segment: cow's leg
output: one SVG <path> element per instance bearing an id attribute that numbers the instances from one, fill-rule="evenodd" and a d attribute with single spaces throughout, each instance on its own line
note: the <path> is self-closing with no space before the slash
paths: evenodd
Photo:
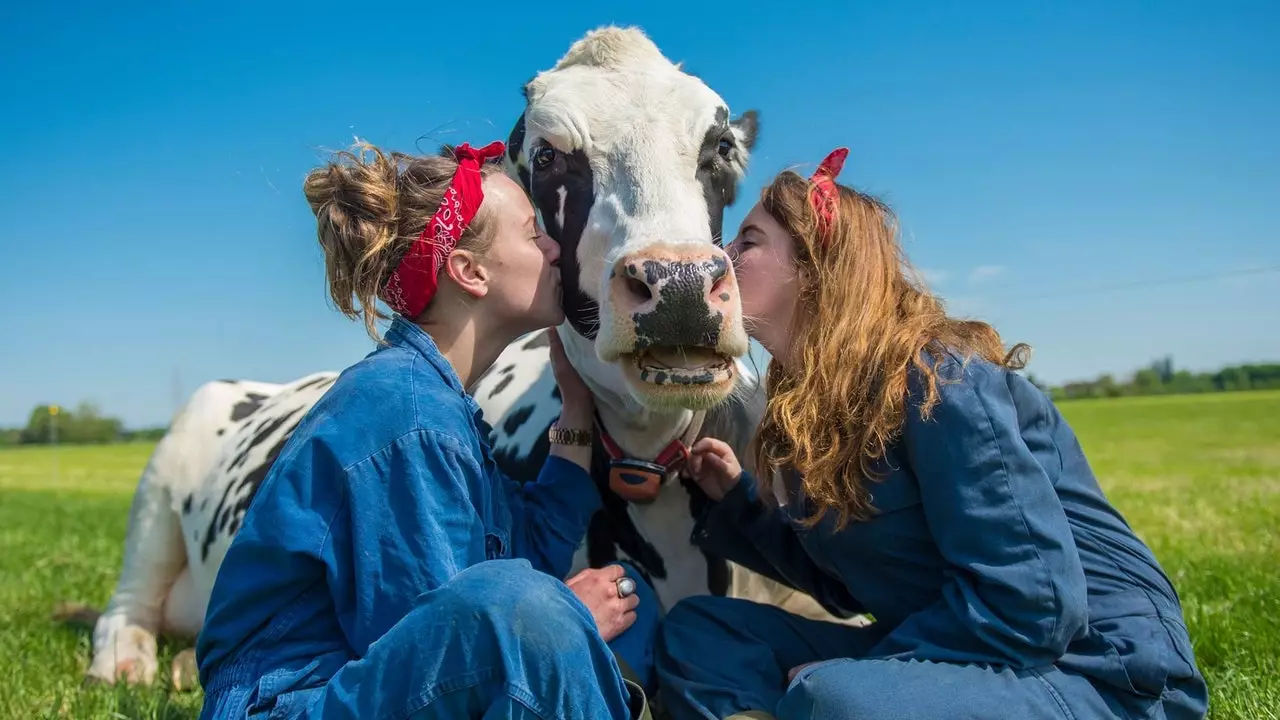
<path id="1" fill-rule="evenodd" d="M 166 595 L 162 616 L 163 620 L 162 631 L 166 636 L 188 640 L 194 640 L 202 626 L 208 599 L 197 592 L 190 567 L 185 565 Z"/>
<path id="2" fill-rule="evenodd" d="M 167 465 L 174 461 L 180 449 L 177 435 L 171 432 L 161 440 L 145 468 L 133 498 L 129 515 L 122 568 L 114 593 L 96 624 L 93 635 L 93 659 L 86 675 L 89 680 L 113 683 L 121 679 L 131 683 L 151 684 L 156 674 L 156 635 L 159 630 L 167 595 L 186 563 L 186 554 L 178 515 L 174 511 L 170 493 L 163 481 Z"/>
<path id="3" fill-rule="evenodd" d="M 86 679 L 113 683 L 119 680 L 149 684 L 154 680 L 156 669 L 156 637 L 166 613 L 177 618 L 179 603 L 168 598 L 187 562 L 188 555 L 175 492 L 189 493 L 217 453 L 226 427 L 234 418 L 237 402 L 244 401 L 248 390 L 271 392 L 275 386 L 257 384 L 212 382 L 201 386 L 175 418 L 170 429 L 158 443 L 142 473 L 130 508 L 121 570 L 114 593 L 95 626 L 93 637 L 93 656 Z"/>

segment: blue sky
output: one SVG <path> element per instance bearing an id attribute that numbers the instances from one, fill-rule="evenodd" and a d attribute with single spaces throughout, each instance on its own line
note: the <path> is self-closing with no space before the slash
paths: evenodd
<path id="1" fill-rule="evenodd" d="M 757 107 L 763 126 L 744 198 L 785 165 L 816 162 L 834 145 L 852 148 L 842 180 L 884 197 L 900 215 L 907 252 L 956 312 L 990 320 L 1008 339 L 1034 345 L 1031 372 L 1052 382 L 1134 369 L 1165 353 L 1192 370 L 1251 360 L 1280 360 L 1280 273 L 1233 274 L 1280 264 L 1280 4 L 1272 2 L 1193 3 L 873 3 L 832 1 L 780 5 L 665 3 L 479 3 L 470 17 L 442 3 L 327 3 L 19 4 L 0 26 L 0 136 L 8 143 L 0 161 L 0 425 L 21 424 L 35 403 L 90 400 L 134 426 L 168 421 L 176 386 L 184 396 L 205 380 L 228 376 L 280 381 L 353 363 L 371 348 L 361 328 L 327 306 L 313 219 L 300 192 L 305 172 L 356 135 L 386 147 L 434 152 L 439 143 L 504 138 L 520 109 L 519 86 L 592 26 L 640 24 L 663 49 L 719 90 L 735 112 Z M 749 207 L 731 209 L 727 227 L 735 227 Z"/>

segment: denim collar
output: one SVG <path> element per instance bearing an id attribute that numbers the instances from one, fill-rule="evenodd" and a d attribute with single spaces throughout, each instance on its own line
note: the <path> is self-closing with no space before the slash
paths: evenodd
<path id="1" fill-rule="evenodd" d="M 464 387 L 456 371 L 440 351 L 433 338 L 420 327 L 396 314 L 384 338 L 389 345 L 408 349 L 416 353 L 435 369 L 448 386 L 460 394 L 473 412 L 478 411 L 479 407 Z"/>

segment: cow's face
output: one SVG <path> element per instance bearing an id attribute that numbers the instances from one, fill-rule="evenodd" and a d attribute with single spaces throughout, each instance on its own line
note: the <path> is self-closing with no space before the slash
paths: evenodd
<path id="1" fill-rule="evenodd" d="M 702 82 L 671 64 L 639 30 L 609 28 L 595 31 L 578 41 L 552 70 L 540 74 L 525 87 L 526 108 L 509 139 L 508 169 L 528 190 L 547 232 L 560 243 L 565 312 L 575 331 L 593 340 L 598 360 L 619 365 L 632 395 L 647 407 L 704 409 L 725 400 L 737 380 L 734 361 L 748 350 L 733 266 L 720 246 L 724 209 L 732 203 L 756 136 L 757 118 L 753 111 L 731 121 L 726 103 Z"/>

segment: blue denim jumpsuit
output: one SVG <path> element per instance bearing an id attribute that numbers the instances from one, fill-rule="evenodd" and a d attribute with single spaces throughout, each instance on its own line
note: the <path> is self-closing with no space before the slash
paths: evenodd
<path id="1" fill-rule="evenodd" d="M 206 695 L 202 718 L 545 718 L 629 718 L 632 697 L 613 652 L 642 674 L 651 659 L 658 610 L 650 588 L 641 581 L 637 621 L 607 647 L 587 609 L 562 582 L 601 498 L 588 473 L 575 464 L 551 455 L 536 481 L 520 486 L 496 467 L 480 411 L 428 334 L 398 317 L 384 338 L 388 343 L 346 370 L 301 422 L 263 483 L 220 568 L 197 647 L 200 679 Z"/>
<path id="2" fill-rule="evenodd" d="M 876 719 L 1201 718 L 1207 710 L 1207 688 L 1197 668 L 1176 591 L 1152 554 L 1103 495 L 1073 432 L 1046 396 L 1022 376 L 982 360 L 947 353 L 934 365 L 942 377 L 940 402 L 926 421 L 919 416 L 920 375 L 911 373 L 907 420 L 880 466 L 882 481 L 867 483 L 875 513 L 836 532 L 833 514 L 808 531 L 793 521 L 810 511 L 793 473 L 783 479 L 785 505 L 765 506 L 749 473 L 695 525 L 694 542 L 758 572 L 808 592 L 838 617 L 870 612 L 876 621 L 866 629 L 804 619 L 769 606 L 716 596 L 685 599 L 668 613 L 659 635 L 657 661 L 664 702 L 676 718 L 721 718 L 745 709 L 769 712 L 782 720 L 803 718 Z M 813 661 L 793 681 L 786 682 L 789 669 Z"/>

